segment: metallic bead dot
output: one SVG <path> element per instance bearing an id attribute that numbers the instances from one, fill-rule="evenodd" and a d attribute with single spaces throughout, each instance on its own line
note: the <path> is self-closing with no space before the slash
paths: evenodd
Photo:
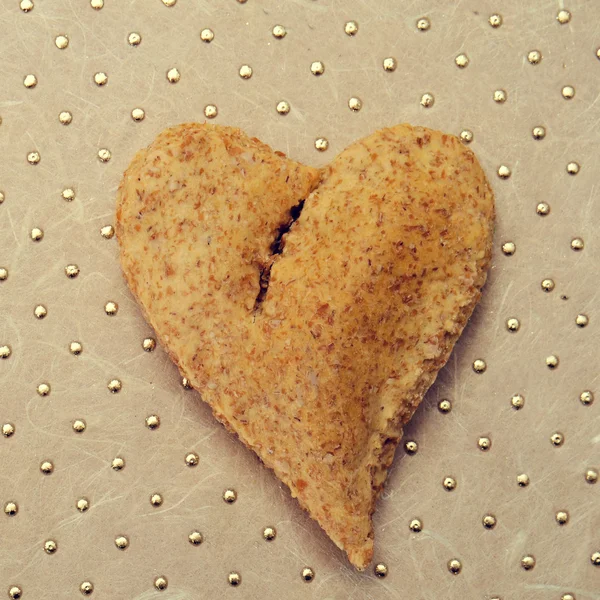
<path id="1" fill-rule="evenodd" d="M 313 569 L 309 567 L 306 567 L 302 569 L 301 574 L 302 579 L 306 582 L 312 582 L 315 576 L 315 573 Z M 377 565 L 375 568 L 377 569 Z"/>
<path id="2" fill-rule="evenodd" d="M 237 0 L 237 2 L 241 4 L 244 4 L 248 1 L 246 0 Z"/>
<path id="3" fill-rule="evenodd" d="M 69 125 L 72 121 L 72 113 L 68 111 L 63 111 L 59 113 L 59 122 L 64 125 Z"/>
<path id="4" fill-rule="evenodd" d="M 536 211 L 538 215 L 542 216 L 546 216 L 549 214 L 551 209 L 549 204 L 545 202 L 540 202 L 536 207 Z"/>
<path id="5" fill-rule="evenodd" d="M 590 560 L 593 565 L 596 566 L 600 566 L 600 551 L 596 551 L 598 552 L 594 552 L 590 557 Z"/>
<path id="6" fill-rule="evenodd" d="M 571 18 L 571 14 L 568 10 L 564 9 L 558 11 L 556 18 L 557 20 L 560 24 L 566 24 L 570 22 Z"/>
<path id="7" fill-rule="evenodd" d="M 520 323 L 518 319 L 513 317 L 514 318 L 509 318 L 506 322 L 506 327 L 508 331 L 512 332 L 516 332 L 518 331 L 520 327 Z"/>
<path id="8" fill-rule="evenodd" d="M 80 270 L 78 266 L 74 264 L 70 264 L 65 267 L 65 272 L 66 276 L 70 278 L 74 278 L 78 276 L 80 272 Z"/>
<path id="9" fill-rule="evenodd" d="M 36 227 L 31 230 L 30 236 L 33 242 L 34 241 L 40 241 L 44 238 L 44 233 L 42 229 Z"/>
<path id="10" fill-rule="evenodd" d="M 422 95 L 420 102 L 421 106 L 426 107 L 424 108 L 429 108 L 433 106 L 435 101 L 434 96 L 430 93 L 426 93 Z"/>
<path id="11" fill-rule="evenodd" d="M 196 546 L 201 544 L 203 541 L 203 537 L 200 531 L 194 530 L 188 535 L 188 539 L 191 544 Z"/>
<path id="12" fill-rule="evenodd" d="M 160 419 L 158 415 L 149 415 L 145 420 L 146 427 L 151 430 L 153 430 L 157 429 L 160 425 Z"/>
<path id="13" fill-rule="evenodd" d="M 560 525 L 564 525 L 568 523 L 569 519 L 569 515 L 567 511 L 558 511 L 555 516 L 556 522 Z"/>
<path id="14" fill-rule="evenodd" d="M 135 122 L 139 122 L 145 119 L 145 112 L 143 109 L 139 108 L 134 108 L 131 112 L 131 117 Z"/>
<path id="15" fill-rule="evenodd" d="M 205 106 L 204 111 L 205 117 L 211 119 L 216 117 L 218 113 L 218 109 L 216 105 L 210 104 Z"/>
<path id="16" fill-rule="evenodd" d="M 423 528 L 423 525 L 421 520 L 417 519 L 412 519 L 409 524 L 409 528 L 412 532 L 417 533 L 421 532 Z"/>
<path id="17" fill-rule="evenodd" d="M 4 511 L 7 516 L 15 516 L 18 512 L 19 509 L 17 503 L 13 501 L 10 501 L 6 503 L 4 507 Z"/>
<path id="18" fill-rule="evenodd" d="M 313 75 L 318 76 L 322 75 L 325 71 L 325 66 L 323 62 L 319 61 L 315 61 L 311 63 L 310 70 Z"/>
<path id="19" fill-rule="evenodd" d="M 566 593 L 561 596 L 561 600 L 576 600 L 574 595 L 570 593 Z"/>
<path id="20" fill-rule="evenodd" d="M 327 150 L 329 146 L 329 141 L 325 138 L 317 138 L 314 143 L 315 149 L 321 152 L 323 152 Z"/>
<path id="21" fill-rule="evenodd" d="M 540 63 L 542 59 L 542 55 L 540 51 L 536 50 L 533 50 L 528 53 L 527 58 L 530 64 L 538 64 Z"/>
<path id="22" fill-rule="evenodd" d="M 37 387 L 37 392 L 41 397 L 46 396 L 50 394 L 51 390 L 51 388 L 49 384 L 45 383 L 40 383 Z"/>
<path id="23" fill-rule="evenodd" d="M 492 443 L 490 438 L 486 437 L 480 437 L 478 440 L 478 446 L 480 450 L 484 451 L 488 451 L 491 447 Z"/>
<path id="24" fill-rule="evenodd" d="M 80 584 L 80 592 L 84 595 L 90 595 L 92 594 L 94 590 L 94 586 L 92 582 L 89 581 L 85 581 Z"/>
<path id="25" fill-rule="evenodd" d="M 455 62 L 458 67 L 462 69 L 467 67 L 468 66 L 470 61 L 467 55 L 463 53 L 461 53 L 455 57 Z"/>
<path id="26" fill-rule="evenodd" d="M 492 529 L 496 527 L 497 521 L 495 516 L 491 514 L 485 514 L 482 520 L 483 527 L 487 529 Z"/>
<path id="27" fill-rule="evenodd" d="M 237 499 L 237 494 L 235 490 L 231 489 L 228 489 L 224 491 L 222 496 L 224 501 L 229 504 L 230 504 L 234 503 Z"/>
<path id="28" fill-rule="evenodd" d="M 194 467 L 198 465 L 199 463 L 199 456 L 197 453 L 191 452 L 186 455 L 185 460 L 186 465 L 190 467 Z"/>
<path id="29" fill-rule="evenodd" d="M 0 359 L 5 359 L 9 358 L 12 352 L 11 346 L 7 345 L 3 345 L 1 346 L 0 347 Z"/>
<path id="30" fill-rule="evenodd" d="M 521 560 L 521 565 L 524 570 L 530 570 L 534 568 L 536 563 L 535 558 L 531 555 L 525 555 Z"/>
<path id="31" fill-rule="evenodd" d="M 503 19 L 501 15 L 499 14 L 493 14 L 489 17 L 488 21 L 491 27 L 496 28 L 500 27 L 503 23 Z"/>
<path id="32" fill-rule="evenodd" d="M 6 268 L 2 267 L 0 267 L 0 281 L 5 281 L 8 277 L 8 271 Z"/>
<path id="33" fill-rule="evenodd" d="M 151 505 L 155 507 L 160 507 L 163 503 L 163 498 L 161 494 L 156 493 L 151 495 L 150 500 Z"/>
<path id="34" fill-rule="evenodd" d="M 237 572 L 230 572 L 228 576 L 228 581 L 231 586 L 236 587 L 240 585 L 241 583 L 241 575 Z"/>
<path id="35" fill-rule="evenodd" d="M 105 305 L 104 309 L 106 314 L 110 316 L 113 316 L 117 314 L 119 307 L 117 303 L 113 301 L 108 301 Z"/>
<path id="36" fill-rule="evenodd" d="M 528 475 L 523 473 L 517 476 L 517 482 L 520 487 L 526 487 L 530 484 L 530 479 Z"/>
<path id="37" fill-rule="evenodd" d="M 116 457 L 112 460 L 111 464 L 111 468 L 116 471 L 118 471 L 122 470 L 125 466 L 125 460 L 121 457 Z"/>
<path id="38" fill-rule="evenodd" d="M 599 48 L 597 48 L 596 52 L 596 56 L 600 61 L 600 46 Z"/>
<path id="39" fill-rule="evenodd" d="M 546 359 L 546 364 L 549 369 L 554 369 L 558 366 L 559 362 L 559 360 L 558 356 L 554 355 L 549 355 Z"/>
<path id="40" fill-rule="evenodd" d="M 126 550 L 129 545 L 129 540 L 127 536 L 122 535 L 115 538 L 115 543 L 116 547 L 120 550 Z"/>
<path id="41" fill-rule="evenodd" d="M 588 406 L 592 404 L 594 400 L 594 396 L 592 392 L 588 390 L 584 390 L 580 395 L 580 400 L 582 404 Z"/>
<path id="42" fill-rule="evenodd" d="M 181 384 L 183 388 L 187 390 L 192 389 L 193 389 L 193 387 L 190 382 L 188 378 L 184 377 L 182 377 Z"/>
<path id="43" fill-rule="evenodd" d="M 252 67 L 246 64 L 245 64 L 240 67 L 239 72 L 239 76 L 243 79 L 248 79 L 252 77 L 253 71 Z"/>
<path id="44" fill-rule="evenodd" d="M 349 107 L 351 111 L 356 112 L 360 111 L 362 107 L 362 101 L 360 98 L 356 97 L 351 97 L 348 101 L 348 107 Z"/>
<path id="45" fill-rule="evenodd" d="M 589 318 L 584 314 L 578 314 L 575 320 L 577 326 L 581 328 L 583 328 L 587 326 L 589 322 Z"/>
<path id="46" fill-rule="evenodd" d="M 511 401 L 511 405 L 515 410 L 519 410 L 523 408 L 525 401 L 525 399 L 523 395 L 519 394 L 516 394 L 512 396 Z"/>
<path id="47" fill-rule="evenodd" d="M 585 479 L 587 483 L 593 484 L 597 483 L 597 482 L 599 478 L 599 472 L 593 469 L 588 469 L 585 474 Z"/>
<path id="48" fill-rule="evenodd" d="M 107 386 L 108 390 L 112 393 L 117 393 L 121 391 L 122 387 L 122 382 L 118 379 L 113 379 L 108 382 Z"/>
<path id="49" fill-rule="evenodd" d="M 281 101 L 277 103 L 276 108 L 277 112 L 282 115 L 287 115 L 290 111 L 291 108 L 289 103 L 286 101 Z"/>
<path id="50" fill-rule="evenodd" d="M 67 188 L 63 190 L 61 194 L 63 199 L 68 202 L 74 201 L 75 197 L 75 191 L 71 188 Z"/>
<path id="51" fill-rule="evenodd" d="M 383 60 L 383 69 L 388 72 L 392 72 L 396 70 L 397 68 L 397 60 L 392 57 L 388 57 Z"/>
<path id="52" fill-rule="evenodd" d="M 106 85 L 108 81 L 108 77 L 106 73 L 102 72 L 97 72 L 94 76 L 94 82 L 95 82 L 97 86 L 102 86 Z"/>
<path id="53" fill-rule="evenodd" d="M 287 32 L 284 26 L 280 25 L 275 25 L 272 30 L 272 34 L 275 38 L 280 39 L 284 38 L 286 36 Z"/>
<path id="54" fill-rule="evenodd" d="M 430 29 L 431 25 L 430 21 L 427 17 L 423 17 L 419 19 L 418 19 L 416 23 L 416 26 L 419 31 L 426 31 Z"/>
<path id="55" fill-rule="evenodd" d="M 5 194 L 1 191 L 0 192 L 0 204 L 2 204 L 4 202 L 5 198 Z M 0 125 L 1 123 L 1 118 L 0 120 Z"/>
<path id="56" fill-rule="evenodd" d="M 77 433 L 83 433 L 86 429 L 86 422 L 81 419 L 77 419 L 73 421 L 72 426 L 73 430 Z"/>
<path id="57" fill-rule="evenodd" d="M 486 371 L 487 367 L 487 366 L 486 362 L 482 359 L 476 359 L 473 363 L 472 367 L 474 371 L 475 372 L 479 374 L 480 374 Z"/>
<path id="58" fill-rule="evenodd" d="M 404 443 L 404 448 L 406 453 L 410 455 L 412 455 L 416 454 L 418 450 L 418 446 L 417 442 L 412 440 L 409 440 Z"/>
<path id="59" fill-rule="evenodd" d="M 54 554 L 57 550 L 57 543 L 53 540 L 46 540 L 44 544 L 44 549 L 47 554 Z"/>
<path id="60" fill-rule="evenodd" d="M 26 75 L 23 81 L 24 86 L 29 89 L 35 88 L 38 82 L 37 77 L 33 74 L 29 74 L 27 75 Z"/>
<path id="61" fill-rule="evenodd" d="M 104 0 L 90 0 L 90 4 L 93 9 L 98 10 L 102 9 L 104 6 Z"/>
<path id="62" fill-rule="evenodd" d="M 79 499 L 78 499 L 76 503 L 76 507 L 80 512 L 84 512 L 88 510 L 89 508 L 89 502 L 87 498 L 83 497 Z"/>
<path id="63" fill-rule="evenodd" d="M 142 343 L 143 350 L 147 352 L 151 352 L 155 350 L 156 346 L 156 340 L 153 338 L 145 338 Z"/>
<path id="64" fill-rule="evenodd" d="M 452 405 L 450 400 L 444 399 L 438 403 L 438 410 L 442 413 L 449 413 L 452 409 Z"/>
<path id="65" fill-rule="evenodd" d="M 502 251 L 505 255 L 510 256 L 514 254 L 516 250 L 516 245 L 512 242 L 505 242 L 502 246 Z"/>
<path id="66" fill-rule="evenodd" d="M 2 430 L 2 435 L 7 438 L 11 437 L 15 432 L 15 426 L 11 423 L 5 423 L 2 425 L 1 432 Z"/>
<path id="67" fill-rule="evenodd" d="M 98 150 L 98 157 L 101 162 L 105 163 L 111 160 L 111 153 L 108 149 L 104 148 L 102 148 Z"/>
<path id="68" fill-rule="evenodd" d="M 168 7 L 171 7 L 175 5 L 177 1 L 178 0 L 162 0 L 163 4 Z"/>
<path id="69" fill-rule="evenodd" d="M 22 596 L 22 588 L 19 586 L 15 585 L 11 585 L 8 590 L 8 595 L 11 600 L 19 600 Z M 25 4 L 25 2 L 22 2 L 21 5 Z M 33 3 L 31 2 L 31 6 L 33 7 Z M 24 10 L 25 13 L 28 10 Z"/>
<path id="70" fill-rule="evenodd" d="M 551 435 L 550 440 L 553 445 L 558 447 L 563 445 L 564 441 L 564 436 L 561 432 L 556 432 Z"/>
<path id="71" fill-rule="evenodd" d="M 354 36 L 357 34 L 359 27 L 357 22 L 355 21 L 349 21 L 345 23 L 344 28 L 345 33 L 349 36 Z"/>
<path id="72" fill-rule="evenodd" d="M 166 75 L 167 79 L 170 83 L 177 83 L 180 79 L 181 75 L 177 68 L 172 68 L 167 71 Z"/>
<path id="73" fill-rule="evenodd" d="M 576 162 L 569 162 L 567 165 L 566 169 L 568 174 L 573 175 L 579 174 L 578 173 L 580 169 L 580 165 Z"/>
<path id="74" fill-rule="evenodd" d="M 446 477 L 443 481 L 443 486 L 447 491 L 451 491 L 455 489 L 457 485 L 457 480 L 452 477 Z"/>
<path id="75" fill-rule="evenodd" d="M 27 154 L 27 160 L 30 164 L 35 165 L 39 163 L 41 159 L 40 153 L 37 151 L 33 151 Z"/>
<path id="76" fill-rule="evenodd" d="M 162 576 L 159 576 L 155 578 L 154 582 L 154 586 L 157 590 L 162 591 L 168 588 L 168 581 L 166 577 Z"/>
<path id="77" fill-rule="evenodd" d="M 456 575 L 460 573 L 462 569 L 462 563 L 457 559 L 452 559 L 448 561 L 447 565 L 448 569 L 452 574 Z"/>
<path id="78" fill-rule="evenodd" d="M 142 39 L 140 34 L 136 32 L 131 32 L 128 36 L 128 42 L 130 46 L 135 47 L 137 46 L 141 43 Z"/>
<path id="79" fill-rule="evenodd" d="M 462 130 L 460 134 L 460 138 L 463 143 L 468 144 L 472 142 L 474 136 L 472 131 L 465 129 L 466 130 Z"/>
<path id="80" fill-rule="evenodd" d="M 497 172 L 498 176 L 502 179 L 508 179 L 511 175 L 511 170 L 508 166 L 504 165 L 502 165 L 498 168 Z"/>
<path id="81" fill-rule="evenodd" d="M 106 239 L 111 239 L 114 237 L 115 231 L 113 226 L 111 225 L 106 225 L 101 228 L 100 231 L 101 236 Z"/>
<path id="82" fill-rule="evenodd" d="M 545 279 L 541 282 L 541 286 L 543 290 L 543 291 L 548 292 L 552 291 L 555 287 L 555 282 L 551 279 Z"/>
<path id="83" fill-rule="evenodd" d="M 207 28 L 204 28 L 200 33 L 200 37 L 203 42 L 208 43 L 212 42 L 214 38 L 214 33 L 211 29 Z"/>
<path id="84" fill-rule="evenodd" d="M 65 49 L 67 48 L 69 44 L 69 40 L 67 36 L 65 35 L 58 35 L 55 39 L 55 44 L 57 48 L 61 49 Z"/>
<path id="85" fill-rule="evenodd" d="M 274 527 L 268 526 L 263 529 L 263 533 L 262 533 L 264 541 L 272 541 L 275 539 L 276 535 L 276 530 Z"/>
<path id="86" fill-rule="evenodd" d="M 507 94 L 505 90 L 499 89 L 494 91 L 493 96 L 493 100 L 497 103 L 504 103 L 507 99 Z"/>
<path id="87" fill-rule="evenodd" d="M 34 9 L 34 4 L 32 0 L 21 0 L 20 5 L 20 9 L 24 12 L 28 12 Z"/>
<path id="88" fill-rule="evenodd" d="M 47 311 L 46 307 L 42 305 L 37 305 L 34 310 L 34 314 L 36 318 L 41 319 L 45 318 L 47 315 Z"/>
<path id="89" fill-rule="evenodd" d="M 40 465 L 40 471 L 45 475 L 49 475 L 53 473 L 54 469 L 54 464 L 50 461 L 43 461 Z"/>
<path id="90" fill-rule="evenodd" d="M 542 126 L 537 126 L 532 129 L 532 135 L 535 140 L 540 140 L 545 138 L 546 133 L 546 129 Z"/>
<path id="91" fill-rule="evenodd" d="M 568 100 L 573 98 L 575 95 L 575 90 L 573 86 L 567 85 L 569 86 L 564 86 L 561 91 L 563 97 Z"/>
<path id="92" fill-rule="evenodd" d="M 582 238 L 574 238 L 571 242 L 571 248 L 576 251 L 578 251 L 583 250 L 584 246 L 584 242 Z"/>

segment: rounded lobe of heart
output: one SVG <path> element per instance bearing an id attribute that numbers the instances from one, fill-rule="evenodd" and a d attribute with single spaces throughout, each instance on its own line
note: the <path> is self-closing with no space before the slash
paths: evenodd
<path id="1" fill-rule="evenodd" d="M 148 149 L 138 154 L 125 175 L 119 194 L 117 231 L 125 276 L 163 344 L 217 416 L 263 459 L 358 568 L 366 568 L 373 554 L 372 513 L 406 423 L 448 357 L 480 295 L 490 259 L 494 216 L 493 194 L 475 156 L 457 138 L 423 128 L 400 125 L 377 132 L 347 148 L 321 173 L 292 162 L 234 129 L 189 125 L 167 131 Z M 272 255 L 272 244 L 280 228 L 290 221 L 290 209 L 306 197 L 302 212 L 281 241 L 282 252 Z"/>

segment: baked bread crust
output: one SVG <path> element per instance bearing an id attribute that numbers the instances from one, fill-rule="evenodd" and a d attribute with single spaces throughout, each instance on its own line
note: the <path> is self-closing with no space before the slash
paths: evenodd
<path id="1" fill-rule="evenodd" d="M 492 191 L 473 153 L 454 136 L 406 124 L 380 130 L 350 146 L 321 171 L 296 163 L 236 129 L 212 125 L 184 124 L 164 131 L 149 147 L 137 153 L 123 177 L 117 197 L 117 232 L 125 278 L 162 344 L 217 417 L 262 459 L 280 478 L 356 567 L 363 570 L 373 558 L 372 513 L 406 423 L 446 361 L 480 296 L 491 256 L 494 210 Z M 290 210 L 306 198 L 302 211 L 274 254 L 273 242 L 290 219 Z"/>

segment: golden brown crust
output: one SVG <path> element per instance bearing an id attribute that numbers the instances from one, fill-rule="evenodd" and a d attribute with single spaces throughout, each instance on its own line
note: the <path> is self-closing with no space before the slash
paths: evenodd
<path id="1" fill-rule="evenodd" d="M 491 255 L 494 197 L 474 155 L 453 136 L 405 125 L 382 130 L 348 147 L 322 172 L 295 163 L 235 129 L 189 123 L 167 131 L 134 158 L 119 188 L 117 226 L 123 268 L 130 286 L 163 344 L 219 419 L 263 459 L 359 569 L 372 559 L 373 537 L 371 515 L 405 424 L 447 359 L 479 297 Z M 279 228 L 289 220 L 289 210 L 307 197 L 301 216 L 284 237 L 282 253 L 273 256 L 271 246 Z M 262 275 L 269 287 L 257 303 Z"/>

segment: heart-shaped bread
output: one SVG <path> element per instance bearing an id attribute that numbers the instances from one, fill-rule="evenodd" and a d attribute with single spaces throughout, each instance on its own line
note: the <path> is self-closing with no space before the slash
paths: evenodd
<path id="1" fill-rule="evenodd" d="M 133 159 L 120 184 L 117 203 L 117 231 L 124 274 L 146 317 L 169 354 L 222 423 L 239 436 L 285 484 L 359 570 L 365 568 L 373 557 L 372 514 L 405 425 L 446 361 L 480 296 L 491 254 L 494 209 L 492 191 L 474 155 L 456 137 L 420 127 L 400 125 L 377 132 L 351 145 L 322 171 L 297 163 L 237 129 L 203 124 L 185 124 L 167 130 Z"/>

